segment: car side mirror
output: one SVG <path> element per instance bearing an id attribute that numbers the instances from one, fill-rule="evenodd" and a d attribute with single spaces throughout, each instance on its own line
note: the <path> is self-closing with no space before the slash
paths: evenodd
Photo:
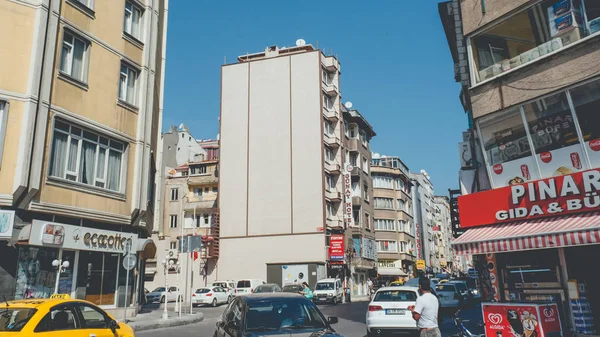
<path id="1" fill-rule="evenodd" d="M 119 328 L 118 322 L 114 319 L 109 322 L 109 328 L 113 331 L 114 331 Z"/>
<path id="2" fill-rule="evenodd" d="M 336 317 L 330 316 L 332 317 L 328 317 L 328 319 L 327 319 L 329 324 L 331 325 L 332 324 L 337 324 L 338 322 L 338 318 Z"/>

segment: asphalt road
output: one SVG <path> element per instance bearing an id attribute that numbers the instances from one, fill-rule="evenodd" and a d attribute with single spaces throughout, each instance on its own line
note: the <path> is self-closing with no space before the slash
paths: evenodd
<path id="1" fill-rule="evenodd" d="M 339 318 L 339 323 L 333 326 L 336 331 L 347 337 L 362 337 L 366 336 L 365 314 L 368 306 L 368 302 L 354 302 L 349 304 L 327 305 L 319 305 L 320 309 L 325 316 L 335 316 Z M 194 308 L 194 312 L 202 312 L 205 316 L 204 321 L 196 324 L 177 327 L 140 332 L 136 334 L 139 337 L 212 337 L 214 332 L 216 322 L 221 316 L 226 306 L 222 305 L 216 308 L 206 307 Z M 455 334 L 456 330 L 451 316 L 446 316 L 440 326 L 443 337 L 447 337 Z M 473 312 L 476 312 L 478 307 L 474 307 L 464 310 L 468 316 Z"/>

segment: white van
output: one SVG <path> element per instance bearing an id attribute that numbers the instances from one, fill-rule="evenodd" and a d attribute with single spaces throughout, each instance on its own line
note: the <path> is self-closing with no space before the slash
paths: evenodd
<path id="1" fill-rule="evenodd" d="M 258 285 L 265 284 L 266 284 L 266 282 L 262 280 L 256 279 L 241 279 L 237 281 L 237 284 L 235 288 L 235 294 L 233 295 L 239 295 L 253 293 L 255 289 Z"/>
<path id="2" fill-rule="evenodd" d="M 318 303 L 331 303 L 335 304 L 343 302 L 343 288 L 341 279 L 327 278 L 329 279 L 323 279 L 317 282 L 313 291 L 313 302 Z"/>

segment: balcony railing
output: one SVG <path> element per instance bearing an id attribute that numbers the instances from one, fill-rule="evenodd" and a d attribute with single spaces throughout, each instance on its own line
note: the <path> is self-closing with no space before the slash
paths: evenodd
<path id="1" fill-rule="evenodd" d="M 340 141 L 339 137 L 325 133 L 324 140 L 324 142 L 328 145 L 332 147 L 339 147 L 340 145 Z"/>
<path id="2" fill-rule="evenodd" d="M 333 81 L 331 82 L 323 82 L 323 89 L 328 96 L 332 97 L 339 94 L 339 91 L 337 86 Z"/>
<path id="3" fill-rule="evenodd" d="M 325 195 L 326 199 L 330 200 L 331 201 L 341 201 L 341 192 L 339 192 L 335 190 L 326 190 Z"/>
<path id="4" fill-rule="evenodd" d="M 325 117 L 326 118 L 331 121 L 335 121 L 339 120 L 339 114 L 336 108 L 332 107 L 331 108 L 323 107 L 323 114 Z"/>
<path id="5" fill-rule="evenodd" d="M 330 72 L 339 71 L 339 63 L 337 59 L 335 57 L 331 56 L 322 56 L 321 61 L 322 59 L 322 64 L 325 69 Z"/>

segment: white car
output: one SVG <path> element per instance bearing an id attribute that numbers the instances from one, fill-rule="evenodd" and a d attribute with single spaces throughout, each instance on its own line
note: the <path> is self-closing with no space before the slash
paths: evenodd
<path id="1" fill-rule="evenodd" d="M 436 292 L 440 301 L 440 306 L 443 308 L 458 308 L 462 305 L 463 297 L 459 290 L 457 288 L 455 283 L 447 282 L 442 284 L 438 284 L 435 289 Z"/>
<path id="2" fill-rule="evenodd" d="M 368 337 L 391 333 L 398 334 L 418 335 L 418 331 L 416 323 L 407 307 L 415 304 L 419 294 L 419 288 L 406 286 L 399 287 L 383 287 L 378 289 L 368 307 L 366 318 L 366 328 Z"/>
<path id="3" fill-rule="evenodd" d="M 262 284 L 266 284 L 266 282 L 262 280 L 256 279 L 240 279 L 237 283 L 235 290 L 235 296 L 245 294 L 253 293 L 257 286 L 261 285 Z"/>
<path id="4" fill-rule="evenodd" d="M 340 279 L 335 279 L 332 278 L 328 279 L 323 279 L 318 281 L 315 286 L 313 293 L 313 303 L 326 303 L 328 302 L 334 304 L 341 303 L 343 300 L 343 288 L 342 283 Z"/>
<path id="5" fill-rule="evenodd" d="M 212 283 L 212 286 L 215 287 L 220 287 L 226 290 L 226 292 L 230 295 L 234 296 L 235 284 L 235 282 L 231 280 L 227 280 L 229 281 L 216 281 Z"/>
<path id="6" fill-rule="evenodd" d="M 225 304 L 231 301 L 232 296 L 227 293 L 224 288 L 218 287 L 204 287 L 202 288 L 198 288 L 192 295 L 191 301 L 193 306 L 202 305 L 211 305 L 215 307 L 220 304 Z"/>
<path id="7" fill-rule="evenodd" d="M 147 302 L 150 303 L 161 302 L 159 303 L 172 302 L 177 301 L 178 297 L 181 302 L 182 297 L 178 288 L 173 286 L 174 287 L 169 287 L 168 291 L 165 291 L 165 287 L 159 287 L 150 292 L 146 294 Z"/>

